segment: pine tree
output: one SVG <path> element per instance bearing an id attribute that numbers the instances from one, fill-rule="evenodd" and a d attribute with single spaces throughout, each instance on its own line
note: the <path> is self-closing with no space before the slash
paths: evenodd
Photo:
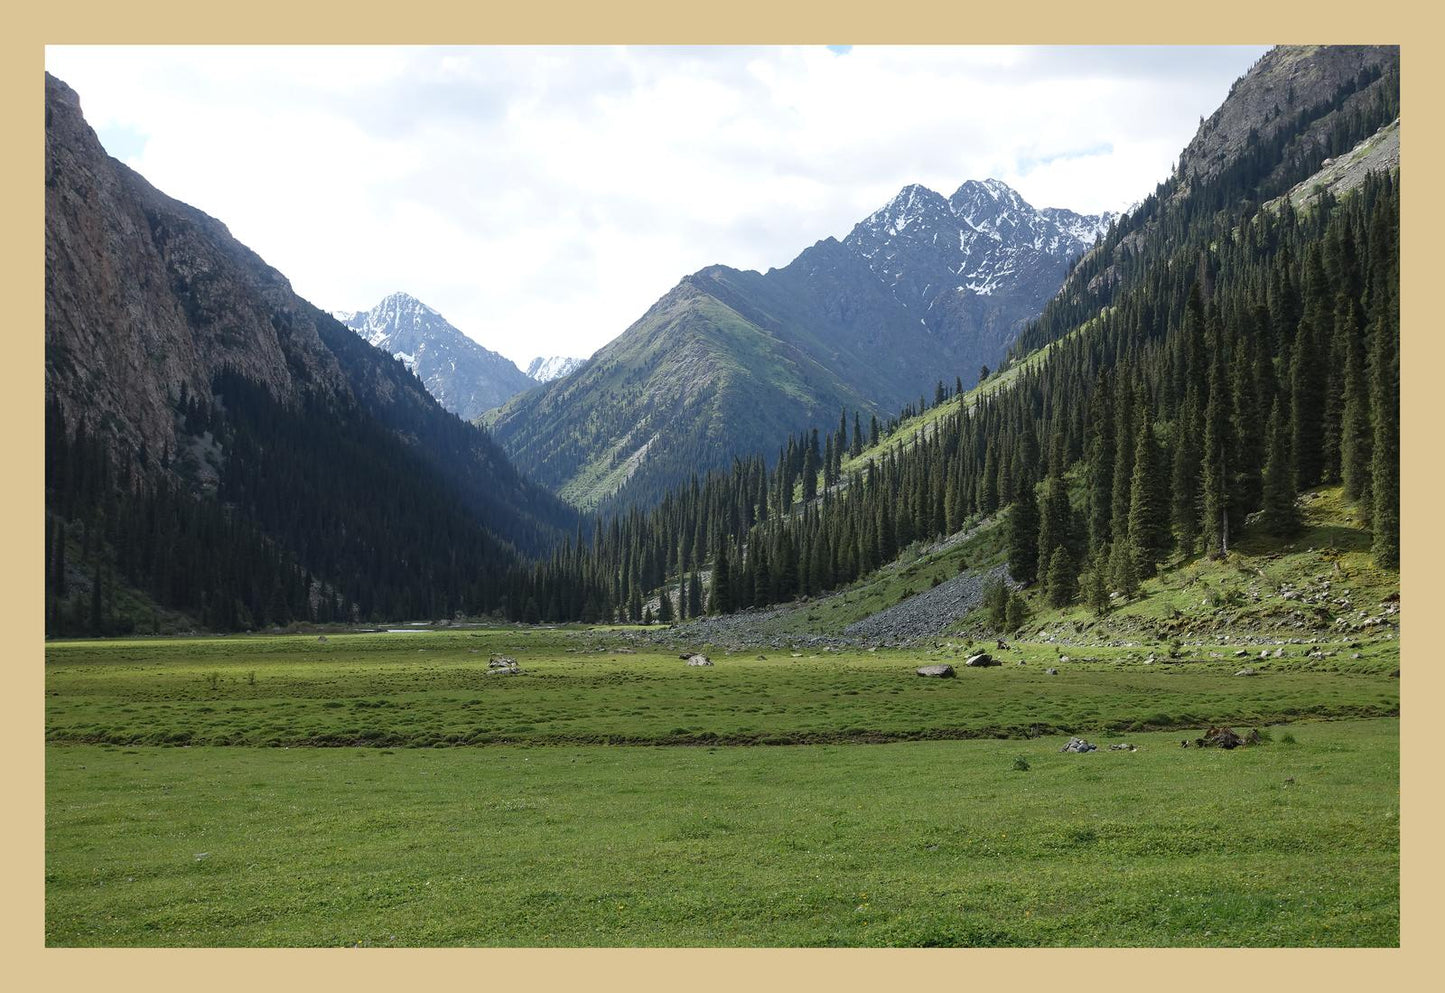
<path id="1" fill-rule="evenodd" d="M 1399 459 L 1399 322 L 1380 320 L 1376 325 L 1372 352 L 1371 387 L 1374 426 L 1371 481 L 1372 507 L 1371 520 L 1373 557 L 1382 568 L 1398 568 L 1400 560 Z"/>
<path id="2" fill-rule="evenodd" d="M 1039 525 L 1037 577 L 1046 578 L 1050 577 L 1055 550 L 1069 543 L 1072 515 L 1066 486 L 1060 475 L 1051 475 L 1046 483 L 1045 498 Z"/>
<path id="3" fill-rule="evenodd" d="M 1054 607 L 1063 607 L 1072 602 L 1077 594 L 1077 570 L 1071 555 L 1066 547 L 1061 544 L 1054 549 L 1049 566 L 1047 581 L 1047 595 L 1049 604 Z"/>
<path id="4" fill-rule="evenodd" d="M 1106 546 L 1096 553 L 1084 578 L 1083 587 L 1083 596 L 1089 608 L 1098 616 L 1104 616 L 1110 609 L 1107 556 L 1109 550 Z"/>
<path id="5" fill-rule="evenodd" d="M 1230 470 L 1228 453 L 1235 447 L 1229 429 L 1229 392 L 1225 377 L 1225 343 L 1221 340 L 1223 336 L 1216 322 L 1209 365 L 1209 396 L 1205 409 L 1201 491 L 1201 529 L 1205 553 L 1212 557 L 1221 557 L 1227 554 L 1230 531 L 1229 511 L 1230 507 L 1229 490 Z"/>
<path id="6" fill-rule="evenodd" d="M 996 632 L 1002 632 L 1007 628 L 1008 620 L 1008 612 L 1009 590 L 1002 579 L 996 579 L 987 586 L 984 592 L 983 604 L 987 612 L 988 622 L 990 629 Z"/>
<path id="7" fill-rule="evenodd" d="M 1193 552 L 1198 542 L 1201 510 L 1199 486 L 1201 470 L 1203 417 L 1199 410 L 1199 395 L 1195 383 L 1190 382 L 1187 387 L 1184 401 L 1175 425 L 1170 482 L 1171 501 L 1170 520 L 1174 537 L 1179 547 L 1186 555 Z M 1146 577 L 1153 574 L 1151 570 L 1140 574 Z"/>
<path id="8" fill-rule="evenodd" d="M 1114 417 L 1109 380 L 1101 374 L 1090 397 L 1089 404 L 1086 480 L 1086 504 L 1088 512 L 1088 534 L 1090 547 L 1098 548 L 1111 541 L 1112 507 L 1115 456 Z"/>
<path id="9" fill-rule="evenodd" d="M 703 613 L 701 577 L 693 575 L 688 584 L 688 617 L 701 617 Z"/>
<path id="10" fill-rule="evenodd" d="M 1170 546 L 1165 500 L 1160 485 L 1160 460 L 1151 422 L 1144 416 L 1138 428 L 1131 487 L 1128 540 L 1138 576 L 1144 579 L 1154 575 L 1157 563 L 1167 554 Z"/>
<path id="11" fill-rule="evenodd" d="M 1371 509 L 1370 482 L 1372 433 L 1370 424 L 1369 393 L 1366 376 L 1364 342 L 1351 307 L 1342 299 L 1336 318 L 1342 340 L 1345 366 L 1341 376 L 1343 397 L 1340 436 L 1341 477 L 1347 497 Z"/>
<path id="12" fill-rule="evenodd" d="M 1296 495 L 1295 478 L 1288 436 L 1280 403 L 1277 398 L 1273 406 L 1267 429 L 1267 450 L 1263 482 L 1260 524 L 1265 530 L 1275 535 L 1288 536 L 1298 530 L 1299 523 L 1295 500 Z"/>
<path id="13" fill-rule="evenodd" d="M 1040 524 L 1040 515 L 1033 483 L 1026 477 L 1021 477 L 1009 517 L 1008 570 L 1014 581 L 1026 586 L 1031 585 L 1038 577 L 1038 547 Z"/>
<path id="14" fill-rule="evenodd" d="M 1109 562 L 1109 582 L 1113 589 L 1126 599 L 1134 597 L 1137 593 L 1140 580 L 1134 556 L 1126 538 L 1117 541 L 1111 546 Z"/>
<path id="15" fill-rule="evenodd" d="M 1014 591 L 1008 598 L 1006 615 L 1007 619 L 1006 629 L 1011 632 L 1016 632 L 1022 629 L 1027 620 L 1028 614 L 1028 607 L 1023 597 Z"/>
<path id="16" fill-rule="evenodd" d="M 1323 437 L 1324 393 L 1326 388 L 1324 363 L 1319 336 L 1307 318 L 1300 321 L 1291 360 L 1290 413 L 1291 448 L 1296 475 L 1295 488 L 1301 492 L 1321 483 L 1324 464 Z"/>
<path id="17" fill-rule="evenodd" d="M 732 593 L 732 584 L 727 553 L 727 544 L 725 540 L 718 545 L 715 554 L 709 594 L 709 612 L 716 614 L 730 614 L 735 608 Z"/>

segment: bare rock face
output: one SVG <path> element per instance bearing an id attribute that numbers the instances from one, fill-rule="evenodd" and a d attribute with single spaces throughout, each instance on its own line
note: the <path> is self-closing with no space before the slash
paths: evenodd
<path id="1" fill-rule="evenodd" d="M 46 340 L 47 396 L 56 398 L 71 429 L 84 412 L 90 430 L 107 432 L 116 455 L 144 446 L 155 455 L 175 445 L 172 400 L 184 386 L 190 395 L 210 399 L 212 374 L 227 367 L 260 384 L 281 402 L 295 402 L 303 386 L 317 386 L 329 393 L 345 392 L 345 377 L 318 334 L 316 322 L 323 315 L 294 295 L 286 278 L 233 238 L 221 222 L 156 190 L 139 175 L 107 155 L 81 113 L 78 96 L 68 85 L 46 74 Z"/>

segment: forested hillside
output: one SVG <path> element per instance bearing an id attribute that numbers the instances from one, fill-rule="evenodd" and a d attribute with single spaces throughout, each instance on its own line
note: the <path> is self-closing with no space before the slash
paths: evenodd
<path id="1" fill-rule="evenodd" d="M 803 435 L 767 473 L 759 456 L 676 491 L 649 514 L 634 513 L 597 532 L 591 548 L 560 553 L 538 573 L 541 615 L 566 617 L 571 585 L 581 581 L 638 618 L 648 593 L 668 574 L 681 578 L 680 603 L 658 602 L 667 616 L 769 603 L 843 586 L 887 561 L 912 540 L 942 536 L 1004 508 L 1009 511 L 1009 568 L 1016 582 L 1041 585 L 1051 603 L 1126 595 L 1172 556 L 1222 555 L 1246 526 L 1286 537 L 1297 527 L 1296 494 L 1321 484 L 1340 483 L 1371 525 L 1376 563 L 1395 568 L 1399 557 L 1399 174 L 1373 173 L 1340 201 L 1325 192 L 1303 210 L 1275 197 L 1300 181 L 1296 150 L 1306 134 L 1320 160 L 1393 123 L 1398 112 L 1397 66 L 1355 74 L 1272 136 L 1268 153 L 1251 140 L 1234 159 L 1170 183 L 1118 228 L 1138 235 L 1090 306 L 1081 303 L 1079 270 L 1031 334 L 1050 349 L 991 388 L 988 383 L 951 401 L 956 408 L 909 443 L 858 460 L 862 431 L 845 417 L 835 431 Z M 1265 57 L 1250 76 L 1310 66 L 1287 52 Z M 1102 272 L 1116 240 L 1084 260 Z M 698 568 L 709 560 L 709 597 L 698 596 Z M 1235 93 L 1251 94 L 1259 81 L 1246 76 Z"/>
<path id="2" fill-rule="evenodd" d="M 68 85 L 46 77 L 46 576 L 48 629 L 52 634 L 113 633 L 193 625 L 230 630 L 303 620 L 496 610 L 507 570 L 575 530 L 573 510 L 517 473 L 487 433 L 443 410 L 405 366 L 294 294 L 285 278 L 235 239 L 218 220 L 166 196 L 104 152 Z"/>
<path id="3" fill-rule="evenodd" d="M 800 425 L 821 423 L 842 407 L 879 415 L 897 409 L 931 387 L 938 372 L 974 383 L 981 365 L 996 364 L 1019 329 L 1055 293 L 1072 259 L 1091 246 L 1115 215 L 1086 216 L 1055 208 L 1036 209 L 1000 181 L 965 182 L 950 198 L 913 184 L 859 223 L 845 239 L 824 238 L 784 267 L 763 273 L 714 265 L 688 276 L 575 373 L 512 400 L 489 421 L 498 439 L 523 470 L 585 510 L 610 511 L 650 506 L 692 473 L 725 467 L 733 457 L 773 449 Z"/>

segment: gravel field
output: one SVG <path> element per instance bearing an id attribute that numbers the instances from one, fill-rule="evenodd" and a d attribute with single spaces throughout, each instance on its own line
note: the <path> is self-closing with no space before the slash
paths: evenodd
<path id="1" fill-rule="evenodd" d="M 1007 578 L 1006 566 L 999 565 L 987 571 L 962 573 L 929 590 L 921 592 L 845 628 L 843 634 L 880 644 L 901 644 L 936 635 L 981 604 L 987 587 L 995 580 Z"/>

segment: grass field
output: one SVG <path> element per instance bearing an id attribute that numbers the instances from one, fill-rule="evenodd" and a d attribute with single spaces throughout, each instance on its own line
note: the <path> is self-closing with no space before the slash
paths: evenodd
<path id="1" fill-rule="evenodd" d="M 909 651 L 716 653 L 714 668 L 693 668 L 661 649 L 634 650 L 623 632 L 505 628 L 416 633 L 57 643 L 47 646 L 46 940 L 53 945 L 1344 945 L 1398 944 L 1398 650 L 1394 641 L 1374 641 L 1347 655 L 1249 659 L 1260 675 L 1242 679 L 1226 646 L 1197 646 L 1183 659 L 1147 664 L 1145 647 L 1069 648 L 1029 641 L 1001 654 L 1010 664 L 941 681 L 915 677 L 915 666 L 965 652 L 961 642 Z M 1230 752 L 1177 747 L 1211 723 L 1265 727 L 1271 742 Z M 1060 755 L 1064 733 L 1139 744 L 1139 751 Z M 487 675 L 491 653 L 517 657 L 521 675 Z"/>
<path id="2" fill-rule="evenodd" d="M 963 643 L 944 649 L 716 654 L 714 668 L 693 668 L 659 648 L 627 655 L 600 633 L 504 629 L 469 631 L 303 637 L 64 643 L 47 648 L 46 736 L 50 742 L 127 744 L 432 746 L 507 743 L 619 744 L 802 743 L 979 737 L 1200 727 L 1227 721 L 1259 724 L 1310 717 L 1358 717 L 1398 715 L 1400 681 L 1388 675 L 1399 663 L 1393 641 L 1362 646 L 1361 658 L 1308 659 L 1299 645 L 1281 659 L 1247 660 L 1260 674 L 1249 679 L 1234 676 L 1244 659 L 1201 649 L 1177 663 L 1147 663 L 1144 650 L 1100 647 L 1081 650 L 1023 641 L 998 656 L 1010 664 L 987 670 L 962 668 Z M 959 679 L 935 680 L 914 676 L 917 665 L 945 659 L 958 663 Z M 494 652 L 516 657 L 523 671 L 517 675 L 489 675 L 486 664 Z"/>
<path id="3" fill-rule="evenodd" d="M 46 941 L 62 945 L 1388 945 L 1398 944 L 1398 724 L 1388 719 L 1275 727 L 1271 743 L 1231 752 L 1178 748 L 1176 734 L 1132 735 L 1139 751 L 1060 754 L 1058 738 L 769 748 L 497 747 L 448 750 L 181 748 L 52 745 L 47 751 Z"/>

